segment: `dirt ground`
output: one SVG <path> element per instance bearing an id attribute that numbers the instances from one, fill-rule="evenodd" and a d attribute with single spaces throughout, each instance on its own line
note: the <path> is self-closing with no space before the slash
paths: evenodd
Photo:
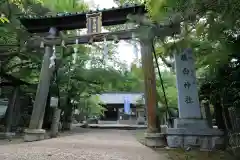
<path id="1" fill-rule="evenodd" d="M 6 140 L 0 144 L 0 160 L 67 160 L 132 160 L 168 160 L 167 154 L 159 154 L 151 149 L 142 145 L 142 144 L 138 142 L 133 132 L 133 131 L 120 130 L 104 129 L 105 130 L 97 129 L 78 129 L 68 133 L 61 134 L 61 136 L 57 138 L 44 140 L 42 141 L 25 143 L 20 139 L 14 139 L 10 142 Z"/>
<path id="2" fill-rule="evenodd" d="M 169 159 L 174 160 L 235 160 L 235 158 L 233 157 L 228 153 L 222 151 L 210 152 L 202 152 L 198 150 L 184 151 L 186 150 L 176 149 L 172 149 L 168 150 L 164 149 L 158 149 L 160 150 L 156 150 L 159 154 L 163 153 L 167 153 L 169 158 Z"/>
<path id="3" fill-rule="evenodd" d="M 71 130 L 73 131 L 61 133 L 58 138 L 44 140 L 44 141 L 25 143 L 22 139 L 18 138 L 12 139 L 12 141 L 6 140 L 0 140 L 0 160 L 66 160 L 64 159 L 73 160 L 146 160 L 144 159 L 153 160 L 234 160 L 234 158 L 227 153 L 222 151 L 214 152 L 201 152 L 198 150 L 193 150 L 187 151 L 179 149 L 151 149 L 144 146 L 140 143 L 143 137 L 143 130 L 134 131 L 107 129 L 85 129 L 78 127 Z"/>

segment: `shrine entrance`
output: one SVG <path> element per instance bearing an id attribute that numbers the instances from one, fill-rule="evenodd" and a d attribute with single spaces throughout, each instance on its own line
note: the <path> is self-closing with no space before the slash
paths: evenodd
<path id="1" fill-rule="evenodd" d="M 101 120 L 110 121 L 117 121 L 118 119 L 118 109 L 113 107 L 106 107 L 106 111 L 104 111 L 104 116 L 101 117 Z"/>
<path id="2" fill-rule="evenodd" d="M 139 33 L 139 24 L 136 24 L 134 28 L 126 30 L 122 30 L 113 32 L 103 33 L 101 31 L 101 26 L 109 26 L 127 23 L 129 15 L 141 16 L 146 13 L 145 5 L 128 5 L 117 8 L 106 9 L 99 11 L 92 11 L 85 13 L 63 14 L 50 17 L 46 16 L 40 17 L 21 17 L 20 20 L 23 26 L 31 33 L 48 33 L 48 35 L 44 37 L 31 39 L 25 43 L 27 47 L 41 47 L 45 48 L 45 53 L 43 57 L 42 67 L 40 76 L 40 80 L 37 91 L 33 110 L 29 128 L 25 132 L 25 141 L 33 141 L 42 139 L 45 132 L 42 128 L 42 123 L 44 115 L 47 97 L 49 90 L 50 80 L 55 64 L 56 55 L 55 54 L 55 46 L 65 46 L 75 44 L 91 44 L 95 42 L 108 41 L 128 40 L 136 38 L 140 41 L 141 49 L 142 66 L 144 75 L 145 85 L 145 98 L 147 114 L 148 127 L 146 136 L 145 138 L 150 142 L 145 144 L 151 146 L 151 145 L 158 146 L 157 142 L 152 143 L 152 141 L 160 141 L 158 136 L 160 126 L 157 123 L 156 106 L 157 108 L 156 83 L 152 51 L 153 38 L 158 37 L 162 37 L 171 36 L 180 31 L 180 24 L 154 25 L 149 27 L 151 34 L 142 36 Z M 61 36 L 65 33 L 60 32 L 66 30 L 82 29 L 87 27 L 87 34 L 83 35 L 79 35 L 72 37 L 68 37 L 67 35 Z"/>

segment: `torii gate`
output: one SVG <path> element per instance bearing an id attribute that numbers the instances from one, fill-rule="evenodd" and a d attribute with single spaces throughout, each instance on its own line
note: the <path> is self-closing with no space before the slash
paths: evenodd
<path id="1" fill-rule="evenodd" d="M 42 41 L 45 45 L 45 53 L 43 57 L 43 62 L 40 76 L 40 80 L 37 91 L 33 110 L 29 128 L 25 132 L 25 141 L 43 140 L 45 131 L 42 129 L 42 125 L 47 97 L 49 91 L 50 79 L 52 71 L 49 67 L 50 61 L 50 57 L 52 53 L 52 46 L 62 45 L 61 44 L 63 40 L 59 37 L 57 37 L 59 31 L 77 29 L 88 28 L 88 34 L 79 36 L 64 38 L 65 45 L 75 44 L 75 40 L 78 39 L 78 44 L 88 44 L 90 41 L 95 42 L 99 42 L 104 40 L 111 41 L 116 37 L 120 40 L 125 40 L 132 39 L 132 33 L 138 31 L 138 29 L 125 30 L 107 33 L 101 33 L 100 30 L 101 26 L 107 26 L 123 24 L 128 21 L 127 15 L 144 15 L 146 12 L 145 5 L 134 5 L 128 5 L 115 8 L 92 11 L 85 13 L 70 13 L 54 16 L 26 17 L 21 17 L 20 20 L 23 26 L 31 33 L 42 33 L 49 32 L 49 36 L 40 39 L 27 41 L 27 45 L 35 47 L 39 47 Z M 147 110 L 147 117 L 148 121 L 146 139 L 149 143 L 146 140 L 146 145 L 151 146 L 158 146 L 155 138 L 159 138 L 159 127 L 156 122 L 157 122 L 156 107 L 157 107 L 156 84 L 152 52 L 152 42 L 153 36 L 144 36 L 146 38 L 139 37 L 141 46 L 142 68 L 143 68 L 145 85 L 145 99 Z M 172 35 L 180 32 L 180 25 L 174 25 L 170 24 L 163 26 L 158 26 L 156 30 L 158 35 L 153 35 L 159 37 L 173 36 Z"/>

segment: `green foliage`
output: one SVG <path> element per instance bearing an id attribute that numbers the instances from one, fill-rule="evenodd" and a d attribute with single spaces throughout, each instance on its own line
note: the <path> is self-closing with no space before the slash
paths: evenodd
<path id="1" fill-rule="evenodd" d="M 0 16 L 0 21 L 3 23 L 9 23 L 11 21 L 7 20 L 9 19 L 4 16 L 2 16 L 1 18 Z"/>
<path id="2" fill-rule="evenodd" d="M 166 72 L 166 71 L 162 73 L 163 81 L 165 89 L 167 99 L 168 103 L 169 106 L 172 107 L 177 108 L 177 95 L 176 82 L 176 78 L 174 74 L 170 72 Z M 165 106 L 164 94 L 163 93 L 162 88 L 158 82 L 157 90 L 159 94 L 161 100 L 160 102 Z"/>
<path id="3" fill-rule="evenodd" d="M 82 99 L 81 98 L 80 102 L 78 106 L 78 110 L 79 108 L 80 112 L 88 116 L 88 117 L 93 116 L 100 116 L 104 115 L 104 111 L 106 110 L 102 105 L 104 104 L 102 103 L 97 95 L 93 96 L 92 96 L 88 98 Z"/>
<path id="4" fill-rule="evenodd" d="M 144 2 L 144 0 L 115 0 L 116 3 L 120 5 L 124 5 L 133 4 L 140 4 Z"/>
<path id="5" fill-rule="evenodd" d="M 200 86 L 201 94 L 211 99 L 211 103 L 215 103 L 217 98 L 215 98 L 220 96 L 224 105 L 233 106 L 231 105 L 238 106 L 239 92 L 240 91 L 238 83 L 240 77 L 238 76 L 239 72 L 239 46 L 239 27 L 240 3 L 236 0 L 231 1 L 229 0 L 222 0 L 216 1 L 212 0 L 208 1 L 195 1 L 173 0 L 148 0 L 146 5 L 148 9 L 151 19 L 159 23 L 165 23 L 170 20 L 174 23 L 181 21 L 182 23 L 182 33 L 169 40 L 165 39 L 160 42 L 162 45 L 156 50 L 160 50 L 162 55 L 166 57 L 171 56 L 173 52 L 177 50 L 178 52 L 187 47 L 193 48 L 196 58 L 197 74 Z"/>
<path id="6" fill-rule="evenodd" d="M 56 12 L 80 12 L 88 10 L 88 5 L 82 0 L 62 0 L 64 1 L 58 0 L 42 0 L 43 2 L 43 6 L 45 6 L 51 10 L 51 11 Z"/>

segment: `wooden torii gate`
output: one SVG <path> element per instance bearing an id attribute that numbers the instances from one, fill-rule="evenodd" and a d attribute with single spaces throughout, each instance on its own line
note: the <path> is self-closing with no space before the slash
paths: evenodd
<path id="1" fill-rule="evenodd" d="M 39 47 L 42 41 L 45 45 L 45 53 L 43 57 L 43 61 L 38 88 L 36 95 L 33 111 L 29 128 L 25 132 L 25 141 L 33 141 L 43 139 L 44 130 L 42 130 L 42 124 L 45 108 L 50 83 L 51 69 L 49 69 L 50 60 L 49 60 L 52 53 L 51 47 L 54 46 L 61 45 L 64 39 L 65 45 L 75 44 L 76 39 L 78 39 L 78 44 L 87 44 L 90 42 L 99 42 L 104 40 L 111 41 L 116 37 L 120 40 L 127 40 L 132 39 L 132 32 L 138 32 L 138 28 L 107 33 L 101 33 L 100 28 L 102 26 L 109 26 L 123 24 L 128 21 L 127 15 L 144 15 L 146 12 L 145 5 L 126 5 L 118 8 L 104 9 L 102 10 L 90 11 L 86 13 L 75 13 L 59 14 L 55 16 L 29 17 L 21 17 L 20 20 L 23 26 L 31 33 L 42 33 L 49 32 L 49 36 L 33 40 L 29 40 L 26 45 L 33 47 Z M 156 80 L 153 61 L 152 50 L 152 40 L 154 37 L 149 35 L 144 38 L 139 37 L 141 46 L 142 68 L 143 68 L 145 84 L 145 99 L 147 111 L 148 127 L 147 134 L 154 134 L 159 132 L 159 127 L 156 122 L 157 122 L 156 107 L 157 107 L 156 86 Z M 163 37 L 170 36 L 176 33 L 179 33 L 180 25 L 175 26 L 171 24 L 170 25 L 160 26 L 156 29 L 157 35 L 153 36 Z M 66 30 L 81 29 L 84 28 L 88 28 L 89 32 L 85 35 L 70 37 L 63 39 L 61 37 L 57 37 L 59 31 Z M 149 146 L 156 145 L 151 142 L 150 141 Z M 156 137 L 155 135 L 151 137 Z"/>

